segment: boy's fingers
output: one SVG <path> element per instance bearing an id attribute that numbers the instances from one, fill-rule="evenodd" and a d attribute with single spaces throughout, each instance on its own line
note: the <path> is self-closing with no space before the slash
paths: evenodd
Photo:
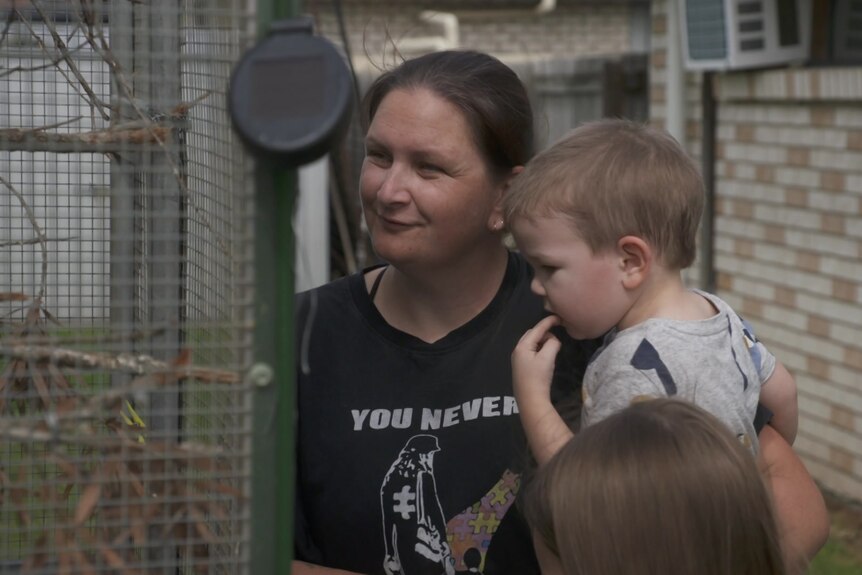
<path id="1" fill-rule="evenodd" d="M 559 317 L 551 315 L 541 320 L 532 328 L 527 330 L 521 337 L 520 341 L 525 341 L 533 339 L 540 341 L 546 338 L 546 335 L 552 327 L 559 324 Z"/>

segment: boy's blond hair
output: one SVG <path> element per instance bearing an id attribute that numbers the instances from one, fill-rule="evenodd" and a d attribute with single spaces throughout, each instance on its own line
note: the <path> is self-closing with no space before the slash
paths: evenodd
<path id="1" fill-rule="evenodd" d="M 517 219 L 561 214 L 570 218 L 579 235 L 595 253 L 612 248 L 622 236 L 639 236 L 653 247 L 660 262 L 669 269 L 684 269 L 695 260 L 697 232 L 704 204 L 704 186 L 698 167 L 675 140 L 666 132 L 630 121 L 606 119 L 583 124 L 530 161 L 522 173 L 515 178 L 505 199 L 505 218 L 510 224 Z"/>

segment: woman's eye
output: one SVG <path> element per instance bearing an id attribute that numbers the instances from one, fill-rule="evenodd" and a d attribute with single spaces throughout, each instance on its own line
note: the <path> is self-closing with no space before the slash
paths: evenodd
<path id="1" fill-rule="evenodd" d="M 444 170 L 439 166 L 435 164 L 424 163 L 424 164 L 419 165 L 419 169 L 420 173 L 431 175 L 436 175 L 443 174 Z"/>
<path id="2" fill-rule="evenodd" d="M 367 150 L 365 155 L 366 159 L 368 159 L 378 164 L 383 163 L 388 161 L 388 156 L 384 152 L 376 150 Z"/>

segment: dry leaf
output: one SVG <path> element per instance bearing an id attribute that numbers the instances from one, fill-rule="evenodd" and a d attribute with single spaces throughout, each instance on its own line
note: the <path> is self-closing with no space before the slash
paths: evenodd
<path id="1" fill-rule="evenodd" d="M 51 397 L 48 385 L 40 373 L 37 367 L 33 366 L 31 373 L 31 378 L 42 401 L 45 408 L 50 408 L 51 404 Z"/>
<path id="2" fill-rule="evenodd" d="M 82 525 L 92 514 L 101 496 L 102 486 L 101 482 L 95 482 L 89 484 L 84 490 L 78 502 L 74 517 L 74 524 L 78 526 Z"/>
<path id="3" fill-rule="evenodd" d="M 212 532 L 207 524 L 204 516 L 196 506 L 192 504 L 188 504 L 188 509 L 190 517 L 194 520 L 196 530 L 203 540 L 209 544 L 213 545 L 217 543 L 217 538 Z"/>
<path id="4" fill-rule="evenodd" d="M 99 545 L 99 550 L 108 565 L 113 568 L 121 570 L 125 570 L 126 565 L 121 556 L 110 548 L 102 544 Z"/>

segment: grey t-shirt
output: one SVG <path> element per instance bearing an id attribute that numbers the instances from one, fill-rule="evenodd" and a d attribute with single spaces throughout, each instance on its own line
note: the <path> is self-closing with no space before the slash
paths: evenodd
<path id="1" fill-rule="evenodd" d="M 642 398 L 676 396 L 694 403 L 708 411 L 727 424 L 740 440 L 754 452 L 758 451 L 757 435 L 753 424 L 761 386 L 773 373 L 776 359 L 755 337 L 752 329 L 720 297 L 697 290 L 692 290 L 711 301 L 719 313 L 707 319 L 686 321 L 652 318 L 630 328 L 609 333 L 601 349 L 597 351 L 586 372 L 583 387 L 582 426 L 590 425 Z"/>

